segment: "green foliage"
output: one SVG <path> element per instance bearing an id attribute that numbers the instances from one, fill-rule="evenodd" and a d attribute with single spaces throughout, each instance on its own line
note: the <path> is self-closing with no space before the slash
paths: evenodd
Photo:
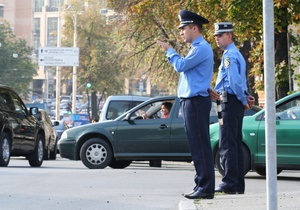
<path id="1" fill-rule="evenodd" d="M 289 71 L 289 67 L 287 63 L 284 61 L 283 61 L 280 63 L 275 65 L 275 73 L 276 83 L 279 84 L 284 83 L 288 83 L 289 79 L 287 74 L 285 73 Z"/>
<path id="2" fill-rule="evenodd" d="M 292 44 L 291 45 L 291 53 L 293 53 L 294 54 L 293 59 L 296 63 L 296 66 L 300 66 L 300 36 L 298 33 L 293 36 L 294 35 L 290 35 L 290 39 Z M 297 85 L 298 86 L 298 90 L 295 91 L 300 91 L 300 76 L 299 74 L 295 74 L 294 77 L 294 81 Z M 295 66 L 292 66 L 292 68 L 294 67 L 295 69 Z"/>
<path id="3" fill-rule="evenodd" d="M 169 89 L 173 89 L 177 82 L 177 74 L 167 62 L 165 55 L 153 42 L 154 39 L 161 39 L 168 42 L 175 50 L 183 55 L 187 52 L 187 46 L 182 41 L 177 28 L 178 22 L 177 14 L 180 9 L 187 9 L 200 14 L 209 19 L 210 24 L 204 26 L 204 36 L 213 46 L 215 53 L 215 68 L 217 69 L 222 53 L 218 50 L 213 37 L 214 28 L 213 22 L 230 21 L 234 22 L 235 39 L 236 43 L 242 49 L 245 42 L 251 43 L 253 48 L 243 53 L 249 61 L 248 65 L 252 68 L 249 75 L 254 82 L 253 89 L 264 90 L 263 71 L 264 60 L 262 39 L 263 35 L 263 2 L 260 0 L 245 1 L 241 0 L 203 0 L 199 1 L 193 0 L 182 1 L 168 0 L 157 1 L 153 0 L 108 0 L 109 7 L 125 15 L 126 20 L 120 29 L 120 40 L 126 45 L 131 47 L 126 47 L 126 54 L 128 58 L 123 61 L 131 63 L 130 67 L 134 67 L 137 71 L 142 68 L 157 84 L 166 78 L 170 78 L 168 83 Z M 294 23 L 298 23 L 300 19 L 300 13 L 299 0 L 281 1 L 283 0 L 274 0 L 275 39 L 276 39 L 275 53 L 276 69 L 276 84 L 277 90 L 281 87 L 281 93 L 277 96 L 282 97 L 287 91 L 287 70 L 286 66 L 288 54 L 284 37 L 287 32 L 287 26 Z"/>
<path id="4" fill-rule="evenodd" d="M 1 42 L 0 51 L 0 72 L 1 76 L 0 81 L 1 84 L 9 86 L 25 98 L 29 95 L 30 91 L 29 85 L 33 77 L 36 73 L 37 64 L 33 61 L 32 56 L 33 48 L 26 46 L 26 41 L 15 36 L 8 22 L 3 22 L 0 26 L 0 44 Z"/>
<path id="5" fill-rule="evenodd" d="M 120 63 L 122 56 L 118 54 L 116 48 L 118 45 L 113 33 L 113 29 L 106 21 L 106 17 L 99 13 L 100 9 L 102 8 L 100 2 L 96 0 L 92 1 L 89 1 L 89 6 L 85 8 L 83 0 L 73 0 L 68 2 L 69 6 L 69 10 L 64 13 L 65 23 L 63 27 L 63 33 L 65 38 L 63 42 L 65 46 L 73 46 L 73 40 L 66 37 L 73 37 L 75 16 L 76 14 L 77 26 L 77 32 L 78 36 L 77 45 L 80 50 L 80 65 L 78 68 L 78 75 L 79 83 L 83 84 L 89 80 L 93 85 L 93 89 L 101 92 L 105 92 L 108 94 L 116 94 L 121 92 L 124 85 Z M 65 72 L 71 76 L 72 71 L 71 68 L 65 68 Z"/>

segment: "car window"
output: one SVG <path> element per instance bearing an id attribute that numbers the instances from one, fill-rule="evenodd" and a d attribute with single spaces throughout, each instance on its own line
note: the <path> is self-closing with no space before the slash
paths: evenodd
<path id="1" fill-rule="evenodd" d="M 135 115 L 138 116 L 143 116 L 143 114 L 145 114 L 147 115 L 149 119 L 153 119 L 162 118 L 161 107 L 162 103 L 167 102 L 171 102 L 173 105 L 174 101 L 175 100 L 171 100 L 165 101 L 159 101 L 151 103 L 148 104 L 144 106 L 135 112 Z M 170 114 L 172 111 L 173 106 L 170 111 Z"/>
<path id="2" fill-rule="evenodd" d="M 106 119 L 111 120 L 115 119 L 127 111 L 131 109 L 137 105 L 141 103 L 141 101 L 111 101 L 109 104 L 107 113 L 106 114 Z"/>
<path id="3" fill-rule="evenodd" d="M 4 110 L 10 111 L 14 111 L 15 110 L 14 105 L 14 104 L 10 95 L 7 91 L 3 90 L 0 90 L 0 108 Z"/>
<path id="4" fill-rule="evenodd" d="M 300 118 L 300 97 L 296 98 L 292 99 L 294 100 L 290 100 L 283 104 L 282 104 L 276 108 L 276 116 L 278 120 L 299 120 Z"/>
<path id="5" fill-rule="evenodd" d="M 27 115 L 27 111 L 25 110 L 27 110 L 25 106 L 20 99 L 16 94 L 12 92 L 11 94 L 13 99 L 15 110 L 17 112 L 20 114 L 22 114 Z"/>

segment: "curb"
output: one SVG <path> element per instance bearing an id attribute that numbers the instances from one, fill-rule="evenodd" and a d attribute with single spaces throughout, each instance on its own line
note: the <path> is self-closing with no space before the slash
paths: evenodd
<path id="1" fill-rule="evenodd" d="M 181 200 L 179 203 L 179 210 L 197 210 L 197 208 L 195 204 L 194 205 L 194 200 L 190 200 L 186 199 L 185 200 Z"/>

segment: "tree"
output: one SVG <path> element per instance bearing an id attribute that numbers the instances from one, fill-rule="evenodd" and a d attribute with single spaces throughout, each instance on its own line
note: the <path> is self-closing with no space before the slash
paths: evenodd
<path id="1" fill-rule="evenodd" d="M 33 79 L 33 76 L 36 75 L 37 64 L 33 61 L 32 56 L 33 48 L 27 46 L 25 40 L 17 37 L 14 35 L 10 25 L 8 22 L 4 21 L 0 26 L 0 69 L 1 79 L 0 77 L 1 84 L 9 86 L 21 95 L 27 98 L 31 90 L 30 90 L 29 86 Z"/>
<path id="2" fill-rule="evenodd" d="M 73 40 L 67 38 L 69 37 L 73 37 L 74 29 L 74 19 L 76 14 L 78 39 L 77 44 L 80 50 L 80 65 L 78 69 L 78 77 L 79 83 L 83 84 L 87 82 L 91 83 L 94 90 L 103 94 L 105 93 L 109 95 L 120 93 L 124 85 L 122 73 L 122 69 L 119 63 L 122 59 L 122 57 L 116 54 L 116 45 L 117 43 L 114 39 L 113 28 L 107 22 L 107 18 L 100 13 L 101 6 L 101 2 L 95 0 L 91 0 L 86 4 L 80 0 L 69 0 L 64 13 L 64 18 L 65 22 L 63 26 L 63 34 L 65 38 L 63 42 L 65 46 L 73 46 Z M 71 69 L 64 69 L 71 74 Z"/>
<path id="3" fill-rule="evenodd" d="M 166 59 L 162 52 L 158 50 L 158 47 L 153 47 L 154 39 L 159 38 L 169 42 L 172 47 L 180 53 L 186 52 L 186 46 L 182 43 L 177 29 L 178 21 L 177 14 L 180 9 L 187 9 L 201 14 L 209 19 L 211 23 L 207 27 L 204 35 L 213 46 L 215 53 L 215 68 L 220 61 L 221 53 L 217 48 L 213 39 L 213 23 L 221 21 L 233 21 L 235 25 L 235 33 L 236 43 L 240 48 L 248 63 L 249 79 L 250 89 L 254 92 L 253 88 L 263 88 L 263 81 L 255 79 L 258 74 L 263 79 L 263 27 L 262 0 L 243 1 L 239 0 L 204 0 L 200 1 L 192 0 L 183 1 L 167 0 L 163 0 L 158 3 L 154 0 L 108 0 L 110 7 L 115 10 L 123 14 L 126 18 L 121 32 L 123 43 L 130 46 L 130 56 L 128 56 L 132 62 L 140 65 L 135 65 L 136 68 L 141 65 L 148 70 L 149 74 L 156 78 L 158 82 L 170 78 L 171 82 L 166 84 L 172 89 L 177 80 L 177 75 L 167 63 Z M 298 0 L 283 1 L 281 0 L 274 0 L 275 26 L 275 53 L 276 75 L 276 86 L 277 98 L 281 98 L 288 93 L 288 67 L 287 69 L 288 57 L 287 41 L 288 25 L 299 22 L 300 16 L 300 9 Z"/>

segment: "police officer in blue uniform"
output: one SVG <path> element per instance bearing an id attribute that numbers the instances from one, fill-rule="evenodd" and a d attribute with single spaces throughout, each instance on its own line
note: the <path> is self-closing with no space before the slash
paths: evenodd
<path id="1" fill-rule="evenodd" d="M 181 100 L 180 103 L 189 147 L 196 172 L 194 179 L 196 185 L 192 191 L 187 194 L 183 194 L 186 198 L 193 199 L 214 199 L 215 175 L 214 170 L 213 155 L 210 143 L 209 130 L 209 116 L 211 108 L 211 100 L 208 92 L 213 74 L 213 52 L 211 46 L 204 38 L 202 34 L 202 25 L 210 22 L 202 16 L 186 10 L 180 10 L 179 15 L 180 24 L 179 27 L 181 36 L 184 38 L 185 42 L 191 44 L 188 54 L 184 57 L 180 56 L 175 50 L 170 47 L 167 43 L 157 40 L 157 42 L 166 52 L 168 60 L 172 65 L 176 71 L 180 73 L 180 77 L 178 87 L 178 96 Z"/>
<path id="2" fill-rule="evenodd" d="M 212 99 L 222 99 L 222 107 L 223 125 L 220 125 L 220 135 L 219 150 L 221 159 L 221 163 L 224 168 L 224 175 L 222 179 L 222 183 L 214 191 L 229 194 L 243 194 L 245 190 L 244 171 L 244 163 L 242 141 L 242 123 L 244 114 L 244 110 L 250 108 L 248 100 L 254 99 L 247 95 L 246 68 L 246 64 L 245 60 L 233 42 L 233 24 L 230 22 L 221 22 L 219 23 L 215 23 L 215 31 L 214 35 L 216 43 L 223 51 L 222 61 L 219 67 L 218 77 L 217 77 L 215 89 L 211 91 Z"/>

